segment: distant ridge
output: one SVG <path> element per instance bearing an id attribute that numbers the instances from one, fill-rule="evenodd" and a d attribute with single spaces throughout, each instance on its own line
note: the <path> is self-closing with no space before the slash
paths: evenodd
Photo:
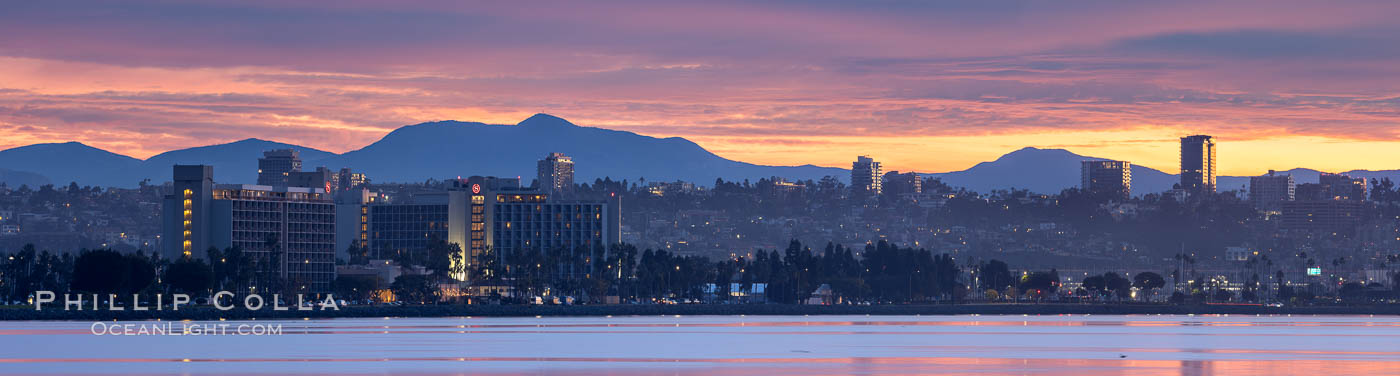
<path id="1" fill-rule="evenodd" d="M 139 179 L 132 180 L 141 162 L 137 159 L 96 148 L 77 142 L 47 143 L 24 146 L 0 151 L 0 166 L 11 170 L 26 171 L 40 174 L 56 184 L 66 184 L 70 182 L 78 182 L 83 185 L 125 186 L 135 186 Z"/>
<path id="2" fill-rule="evenodd" d="M 171 166 L 175 164 L 206 164 L 215 166 L 215 181 L 226 182 L 255 183 L 257 174 L 257 159 L 261 157 L 264 151 L 275 149 L 291 149 L 298 150 L 304 162 L 326 159 L 336 154 L 302 146 L 251 138 L 228 143 L 212 145 L 170 151 L 153 156 L 143 162 L 138 181 L 144 178 L 157 183 L 167 181 L 171 178 Z M 304 163 L 303 170 L 313 170 L 317 165 Z"/>
<path id="3" fill-rule="evenodd" d="M 1032 147 L 1026 147 L 1006 154 L 993 161 L 980 163 L 966 170 L 925 175 L 939 178 L 946 184 L 984 193 L 996 190 L 1023 189 L 1038 193 L 1053 194 L 1080 185 L 1080 163 L 1087 160 L 1107 160 L 1103 158 L 1079 155 L 1063 149 L 1043 149 Z M 1133 163 L 1131 171 L 1132 177 L 1132 194 L 1136 196 L 1151 193 L 1159 193 L 1171 189 L 1179 180 L 1179 176 Z M 1217 181 L 1217 191 L 1248 190 L 1249 176 L 1218 176 Z M 1342 173 L 1355 177 L 1400 180 L 1400 170 L 1369 171 L 1365 170 L 1353 170 Z M 1275 173 L 1293 175 L 1296 183 L 1317 183 L 1320 172 L 1316 170 L 1298 168 Z"/>
<path id="4" fill-rule="evenodd" d="M 848 169 L 814 166 L 765 166 L 724 159 L 681 137 L 657 138 L 624 131 L 579 126 L 559 117 L 540 113 L 512 125 L 454 121 L 428 122 L 400 127 L 361 149 L 339 154 L 291 144 L 253 138 L 233 142 L 169 151 L 142 161 L 75 142 L 30 145 L 0 151 L 0 181 L 13 182 L 135 187 L 143 178 L 156 185 L 169 180 L 172 164 L 214 164 L 217 182 L 255 183 L 257 160 L 266 149 L 299 149 L 305 171 L 321 166 L 337 169 L 345 166 L 366 173 L 376 182 L 411 182 L 471 175 L 519 176 L 526 185 L 534 178 L 536 161 L 549 152 L 564 152 L 576 161 L 576 182 L 586 182 L 601 178 L 649 182 L 683 180 L 710 186 L 718 177 L 727 180 L 757 179 L 774 176 L 802 180 L 834 176 L 845 182 L 849 177 Z M 1015 188 L 1050 194 L 1078 186 L 1081 161 L 1105 159 L 1079 155 L 1063 149 L 1025 147 L 961 171 L 925 174 L 942 179 L 947 184 L 980 192 Z M 1133 164 L 1133 195 L 1167 191 L 1179 180 L 1176 175 Z M 1247 189 L 1248 177 L 1218 176 L 1219 191 Z M 1400 170 L 1369 171 L 1355 170 L 1344 173 L 1355 177 L 1400 179 Z M 1317 182 L 1318 170 L 1294 169 L 1280 172 L 1294 175 L 1298 183 Z"/>
<path id="5" fill-rule="evenodd" d="M 39 174 L 30 172 L 5 169 L 0 169 L 0 183 L 4 184 L 11 189 L 17 189 L 24 186 L 27 186 L 32 189 L 47 184 L 51 184 L 49 179 Z"/>
<path id="6" fill-rule="evenodd" d="M 980 163 L 966 170 L 929 175 L 940 178 L 946 184 L 984 193 L 994 190 L 1025 189 L 1034 192 L 1051 194 L 1080 185 L 1081 162 L 1088 160 L 1107 160 L 1103 158 L 1082 156 L 1063 149 L 1043 149 L 1032 147 L 1026 147 L 1006 154 L 993 161 Z M 1169 190 L 1177 180 L 1176 176 L 1153 169 L 1134 164 L 1131 169 L 1132 177 L 1132 195 L 1138 195 Z"/>
<path id="7" fill-rule="evenodd" d="M 681 137 L 655 138 L 629 132 L 578 126 L 553 115 L 536 114 L 515 125 L 494 125 L 475 122 L 439 121 L 400 127 L 374 143 L 342 155 L 302 146 L 252 138 L 229 143 L 174 150 L 153 156 L 144 161 L 76 143 L 38 144 L 0 151 L 0 166 L 41 173 L 56 185 L 72 181 L 84 185 L 134 187 L 144 178 L 156 184 L 170 180 L 171 164 L 214 164 L 216 182 L 255 183 L 258 159 L 264 150 L 292 148 L 300 151 L 305 171 L 321 166 L 337 169 L 345 166 L 367 174 L 376 182 L 411 182 L 471 175 L 519 176 L 526 185 L 534 178 L 536 161 L 550 152 L 564 152 L 577 162 L 576 181 L 583 182 L 599 178 L 657 181 L 687 180 L 709 186 L 718 178 L 738 180 L 778 176 L 795 179 L 817 179 L 829 175 L 848 178 L 847 170 L 814 166 L 764 166 L 724 159 Z"/>
<path id="8" fill-rule="evenodd" d="M 533 179 L 537 161 L 550 152 L 562 152 L 572 157 L 576 164 L 576 182 L 589 181 L 600 178 L 657 181 L 685 180 L 709 185 L 717 178 L 737 180 L 777 176 L 799 179 L 818 179 L 829 174 L 844 178 L 848 173 L 842 169 L 811 166 L 763 166 L 724 159 L 683 138 L 656 138 L 623 131 L 577 126 L 561 118 L 545 114 L 536 114 L 513 126 L 451 121 L 433 122 L 402 127 L 366 147 L 328 158 L 317 163 L 333 166 L 351 166 L 381 181 L 420 181 L 426 178 L 475 175 L 520 176 L 525 185 Z"/>

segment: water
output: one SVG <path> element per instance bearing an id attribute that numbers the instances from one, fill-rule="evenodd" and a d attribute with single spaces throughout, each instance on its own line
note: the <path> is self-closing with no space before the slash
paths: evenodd
<path id="1" fill-rule="evenodd" d="M 536 374 L 547 373 L 628 375 L 657 374 L 697 375 L 720 374 L 763 375 L 958 373 L 1095 375 L 1102 374 L 1400 374 L 1400 317 L 1339 316 L 750 316 L 531 318 L 391 318 L 181 323 L 176 324 L 282 324 L 283 334 L 263 336 L 96 336 L 91 333 L 92 322 L 0 322 L 0 374 L 285 374 L 289 373 Z"/>

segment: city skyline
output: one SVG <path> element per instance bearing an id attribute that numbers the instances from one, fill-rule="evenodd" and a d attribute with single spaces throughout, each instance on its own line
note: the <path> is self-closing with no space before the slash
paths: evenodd
<path id="1" fill-rule="evenodd" d="M 847 5 L 838 3 L 702 4 L 548 4 L 532 9 L 426 3 L 410 5 L 152 4 L 133 6 L 99 3 L 7 5 L 0 26 L 10 38 L 0 43 L 0 128 L 0 148 L 72 140 L 143 159 L 161 151 L 259 137 L 336 152 L 354 150 L 403 125 L 446 119 L 508 124 L 542 111 L 582 124 L 660 137 L 683 136 L 724 157 L 757 164 L 844 166 L 853 155 L 872 154 L 892 171 L 953 172 L 1021 147 L 1061 148 L 1173 172 L 1177 163 L 1174 139 L 1191 134 L 1211 134 L 1228 145 L 1220 156 L 1220 175 L 1248 176 L 1297 167 L 1328 171 L 1395 169 L 1396 149 L 1395 28 L 1387 19 L 1396 4 L 1355 5 L 1247 3 L 1225 4 L 946 4 Z"/>

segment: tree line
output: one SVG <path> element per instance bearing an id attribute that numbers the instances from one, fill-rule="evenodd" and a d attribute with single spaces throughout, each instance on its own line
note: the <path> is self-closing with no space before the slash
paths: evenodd
<path id="1" fill-rule="evenodd" d="M 950 255 L 933 253 L 928 250 L 898 247 L 883 241 L 868 245 L 860 252 L 831 242 L 818 252 L 794 239 L 785 250 L 758 250 L 752 254 L 713 261 L 703 257 L 675 254 L 662 249 L 640 250 L 629 244 L 507 253 L 503 255 L 491 250 L 478 254 L 471 274 L 473 285 L 506 287 L 515 294 L 498 294 L 492 297 L 503 301 L 519 301 L 539 296 L 568 296 L 600 303 L 608 295 L 629 301 L 698 300 L 713 298 L 721 302 L 743 301 L 752 302 L 760 294 L 765 302 L 800 303 L 808 300 L 820 285 L 827 285 L 836 299 L 851 301 L 949 301 L 961 298 L 966 283 L 960 279 L 961 271 Z"/>
<path id="2" fill-rule="evenodd" d="M 390 290 L 400 302 L 431 303 L 444 301 L 442 286 L 454 285 L 463 274 L 471 278 L 465 288 L 470 292 L 487 291 L 475 298 L 506 303 L 525 303 L 536 298 L 571 297 L 583 302 L 604 303 L 610 297 L 633 302 L 683 301 L 804 303 L 815 297 L 823 303 L 850 302 L 901 303 L 959 302 L 968 299 L 971 292 L 980 291 L 979 299 L 1046 299 L 1059 295 L 1099 301 L 1128 301 L 1134 290 L 1148 294 L 1167 285 L 1164 276 L 1151 271 L 1132 275 L 1110 272 L 1085 278 L 1074 291 L 1061 291 L 1062 280 L 1057 270 L 1012 272 L 1011 266 L 997 259 L 961 267 L 951 255 L 894 245 L 881 241 L 855 249 L 832 243 L 817 251 L 794 239 L 784 250 L 762 250 L 714 261 L 700 256 L 681 255 L 658 249 L 639 250 L 630 244 L 500 253 L 489 249 L 473 257 L 474 263 L 467 269 L 460 246 L 435 238 L 426 251 L 398 260 L 411 270 L 382 287 L 374 276 L 343 275 L 334 282 L 336 295 L 342 299 L 369 300 L 376 291 Z M 37 291 L 138 295 L 179 292 L 204 297 L 214 291 L 294 293 L 288 283 L 277 284 L 267 266 L 268 256 L 233 248 L 206 250 L 205 257 L 181 257 L 173 260 L 142 252 L 124 253 L 102 249 L 58 254 L 26 246 L 14 254 L 0 255 L 0 292 L 6 301 L 23 303 Z M 1172 296 L 1171 301 L 1259 301 L 1265 298 L 1265 287 L 1255 275 L 1237 296 L 1216 281 L 1198 277 Z M 1338 290 L 1341 298 L 1372 298 L 1378 286 L 1350 282 Z M 1280 284 L 1273 295 L 1278 300 L 1308 300 L 1315 296 L 1314 292 Z M 823 296 L 813 296 L 824 285 Z"/>

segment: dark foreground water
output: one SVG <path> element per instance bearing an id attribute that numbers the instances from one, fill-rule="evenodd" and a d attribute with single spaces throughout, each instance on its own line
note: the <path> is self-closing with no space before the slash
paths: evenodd
<path id="1" fill-rule="evenodd" d="M 93 322 L 0 322 L 0 374 L 311 374 L 557 374 L 624 375 L 666 374 L 699 375 L 925 374 L 936 373 L 1102 375 L 1287 374 L 1333 375 L 1400 374 L 1400 316 L 1081 316 L 752 316 L 636 317 L 340 319 L 273 321 L 142 323 L 145 327 L 170 325 L 178 331 L 182 326 L 227 324 L 228 335 L 93 335 Z M 281 335 L 235 336 L 240 325 L 282 325 Z"/>

